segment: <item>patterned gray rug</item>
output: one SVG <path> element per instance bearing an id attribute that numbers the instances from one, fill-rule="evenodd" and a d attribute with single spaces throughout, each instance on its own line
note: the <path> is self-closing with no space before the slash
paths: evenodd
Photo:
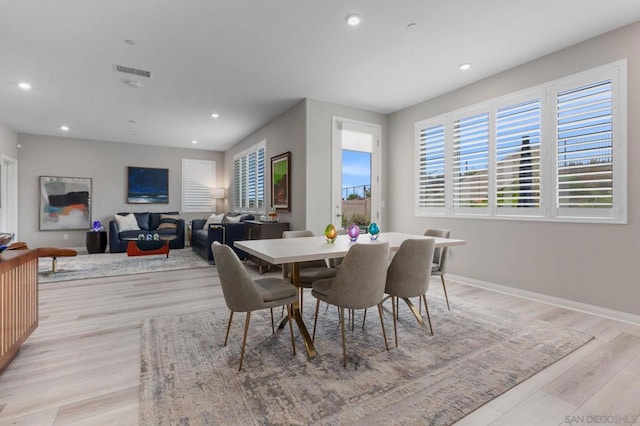
<path id="1" fill-rule="evenodd" d="M 398 348 L 394 348 L 391 314 L 385 310 L 385 322 L 391 351 L 385 351 L 377 310 L 369 310 L 364 331 L 361 326 L 362 313 L 356 313 L 356 329 L 347 333 L 348 368 L 343 368 L 340 334 L 336 308 L 321 309 L 315 341 L 318 357 L 308 359 L 300 336 L 296 337 L 297 355 L 293 357 L 288 327 L 272 336 L 268 311 L 253 314 L 242 373 L 237 371 L 244 318 L 244 313 L 235 315 L 228 347 L 222 347 L 228 316 L 226 309 L 214 313 L 208 312 L 145 320 L 142 327 L 140 425 L 283 424 L 414 424 L 449 425 L 588 342 L 592 337 L 579 332 L 561 329 L 544 322 L 528 322 L 504 310 L 481 308 L 452 297 L 452 311 L 448 312 L 443 300 L 432 295 L 430 303 L 435 336 L 419 326 L 406 307 L 401 305 Z M 312 325 L 314 300 L 307 300 L 305 322 Z"/>
<path id="2" fill-rule="evenodd" d="M 164 255 L 156 255 L 129 257 L 126 253 L 114 253 L 84 254 L 73 257 L 62 257 L 58 259 L 56 272 L 51 272 L 52 266 L 52 258 L 39 258 L 39 283 L 45 283 L 92 278 L 137 274 L 141 273 L 207 267 L 209 266 L 208 262 L 198 255 L 190 248 L 171 250 L 168 258 Z"/>

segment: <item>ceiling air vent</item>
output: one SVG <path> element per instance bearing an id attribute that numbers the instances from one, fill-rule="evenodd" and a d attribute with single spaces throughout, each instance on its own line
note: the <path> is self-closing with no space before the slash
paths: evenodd
<path id="1" fill-rule="evenodd" d="M 134 75 L 147 78 L 151 78 L 151 73 L 150 71 L 142 70 L 130 67 L 114 64 L 113 67 L 115 72 L 120 72 Z"/>

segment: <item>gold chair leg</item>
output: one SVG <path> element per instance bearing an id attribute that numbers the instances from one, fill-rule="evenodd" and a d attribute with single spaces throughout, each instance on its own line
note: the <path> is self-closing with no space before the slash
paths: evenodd
<path id="1" fill-rule="evenodd" d="M 448 310 L 450 311 L 450 309 L 447 292 L 445 283 L 444 276 L 442 275 L 440 275 L 442 283 L 445 296 Z"/>
<path id="2" fill-rule="evenodd" d="M 270 308 L 271 323 L 272 327 L 272 334 L 275 334 L 274 317 L 273 312 L 273 308 Z"/>
<path id="3" fill-rule="evenodd" d="M 391 302 L 392 308 L 392 312 L 394 328 L 394 332 L 395 344 L 396 348 L 398 346 L 397 331 L 397 325 L 396 310 L 396 306 L 394 302 L 394 297 L 392 297 L 392 304 Z"/>
<path id="4" fill-rule="evenodd" d="M 346 347 L 345 340 L 345 331 L 344 312 L 344 308 L 339 307 L 339 313 L 340 311 L 341 332 L 342 339 L 343 355 L 343 365 L 345 369 L 347 365 Z"/>
<path id="5" fill-rule="evenodd" d="M 224 342 L 224 346 L 228 345 L 227 344 L 228 336 L 229 336 L 230 328 L 232 321 L 233 315 L 233 311 L 231 311 L 227 329 L 225 338 Z"/>
<path id="6" fill-rule="evenodd" d="M 389 349 L 388 344 L 386 336 L 386 332 L 384 326 L 383 318 L 383 314 L 382 303 L 377 304 L 378 308 L 380 319 L 383 335 L 383 336 L 385 343 L 385 347 L 388 352 Z"/>
<path id="7" fill-rule="evenodd" d="M 317 322 L 318 314 L 320 301 L 321 300 L 317 299 L 316 308 L 315 312 L 314 325 L 312 337 L 312 341 L 316 340 L 315 339 L 315 337 Z"/>
<path id="8" fill-rule="evenodd" d="M 292 309 L 291 305 L 287 305 L 288 322 L 289 324 L 291 339 L 293 351 L 293 354 L 295 357 L 296 353 L 295 344 L 293 331 L 292 320 L 293 322 L 292 315 Z"/>
<path id="9" fill-rule="evenodd" d="M 248 331 L 250 321 L 251 311 L 248 311 L 246 315 L 246 319 L 245 323 L 243 339 L 241 350 L 241 354 L 239 367 L 238 371 L 242 370 L 243 359 L 245 351 L 245 348 Z"/>
<path id="10" fill-rule="evenodd" d="M 433 332 L 432 325 L 429 312 L 426 298 L 426 294 L 421 297 L 424 299 L 425 308 L 430 328 L 431 335 L 433 335 Z"/>

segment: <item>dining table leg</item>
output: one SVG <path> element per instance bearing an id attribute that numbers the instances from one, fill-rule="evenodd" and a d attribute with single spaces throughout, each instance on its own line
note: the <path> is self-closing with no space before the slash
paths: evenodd
<path id="1" fill-rule="evenodd" d="M 313 341 L 304 323 L 301 312 L 300 302 L 300 294 L 303 290 L 299 284 L 299 267 L 298 263 L 291 263 L 291 271 L 292 283 L 296 286 L 298 293 L 298 300 L 292 304 L 292 312 L 294 320 L 295 320 L 299 330 L 309 357 L 314 358 L 317 354 Z M 288 318 L 284 317 L 278 328 L 283 329 L 287 322 Z"/>

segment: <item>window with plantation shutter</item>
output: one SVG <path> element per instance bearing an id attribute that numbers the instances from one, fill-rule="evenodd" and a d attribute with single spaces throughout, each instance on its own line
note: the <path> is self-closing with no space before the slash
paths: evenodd
<path id="1" fill-rule="evenodd" d="M 613 131 L 612 82 L 608 80 L 558 93 L 557 100 L 557 208 L 613 208 Z"/>
<path id="2" fill-rule="evenodd" d="M 419 138 L 418 151 L 418 208 L 421 210 L 440 209 L 444 209 L 445 205 L 445 124 L 429 125 L 423 125 L 423 123 L 418 123 L 416 129 Z"/>
<path id="3" fill-rule="evenodd" d="M 212 198 L 212 190 L 216 185 L 216 161 L 191 159 L 182 159 L 182 212 L 211 212 L 213 209 L 214 201 Z"/>
<path id="4" fill-rule="evenodd" d="M 233 206 L 235 211 L 250 212 L 261 212 L 265 210 L 265 169 L 266 141 L 262 141 L 245 151 L 239 154 L 234 157 L 233 176 Z"/>
<path id="5" fill-rule="evenodd" d="M 434 215 L 566 222 L 627 223 L 627 164 L 626 59 L 600 67 L 415 123 L 416 178 L 415 205 L 417 215 Z"/>
<path id="6" fill-rule="evenodd" d="M 496 168 L 495 178 L 496 186 L 496 204 L 499 209 L 514 208 L 539 208 L 541 189 L 540 185 L 541 133 L 541 99 L 537 99 L 498 108 L 496 114 L 496 123 L 495 150 Z"/>
<path id="7" fill-rule="evenodd" d="M 453 208 L 464 207 L 486 207 L 488 202 L 489 166 L 489 113 L 482 113 L 455 120 L 453 126 Z"/>

